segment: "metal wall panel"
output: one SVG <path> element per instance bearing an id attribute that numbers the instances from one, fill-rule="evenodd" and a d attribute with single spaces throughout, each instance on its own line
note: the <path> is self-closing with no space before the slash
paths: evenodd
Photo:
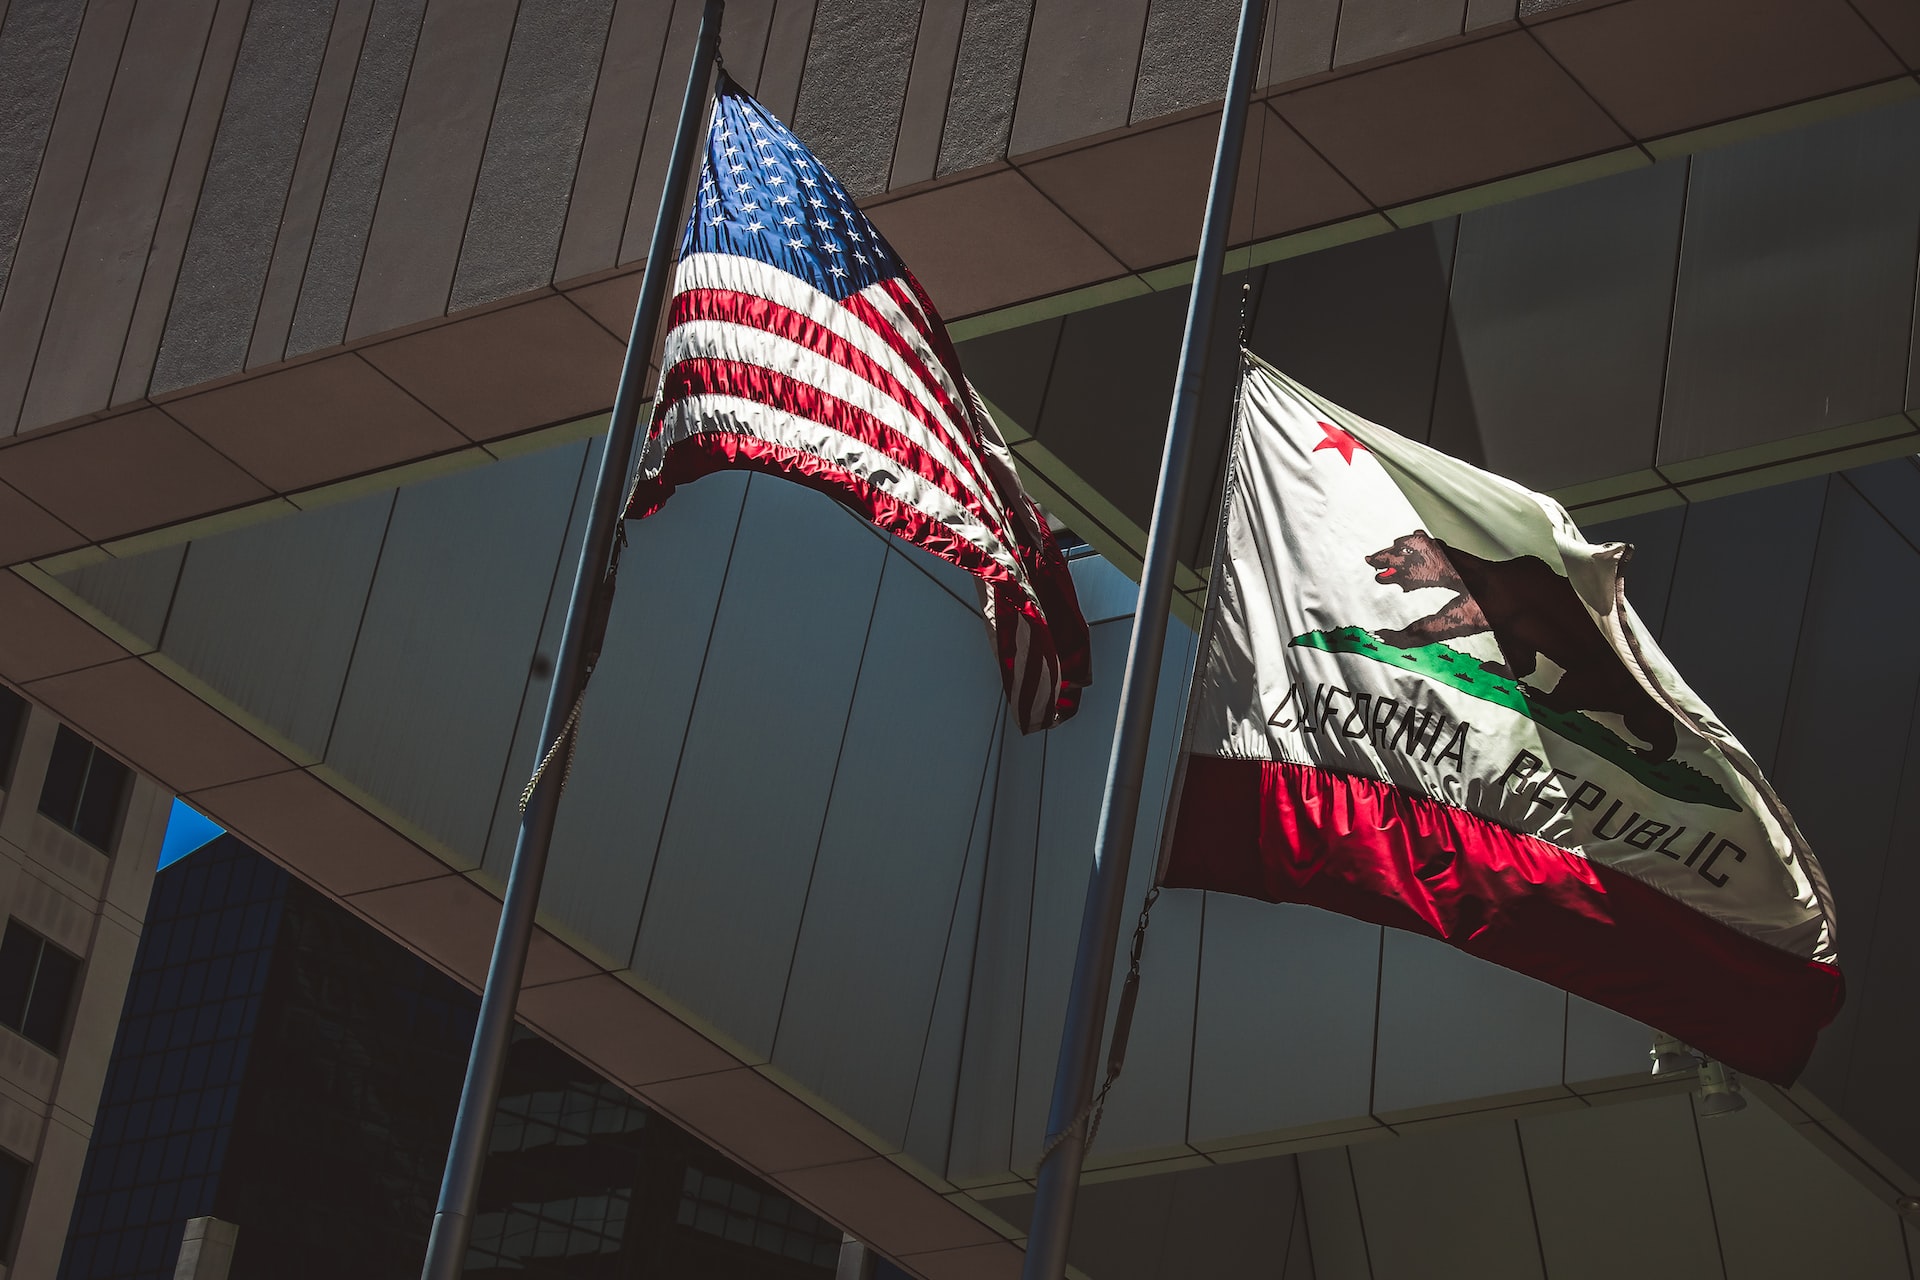
<path id="1" fill-rule="evenodd" d="M 1660 643 L 1680 672 L 1766 770 L 1772 767 L 1801 625 L 1806 586 L 1812 569 L 1827 481 L 1816 479 L 1690 506 Z M 1739 620 L 1740 643 L 1728 644 L 1730 620 Z"/>
<path id="2" fill-rule="evenodd" d="M 804 902 L 887 551 L 818 493 L 787 483 L 754 486 L 744 515 L 671 799 L 633 957 L 635 971 L 762 1056 L 771 1051 Z"/>
<path id="3" fill-rule="evenodd" d="M 986 770 L 970 823 L 972 833 L 947 932 L 937 990 L 932 1004 L 903 1149 L 927 1168 L 944 1173 L 950 1166 L 958 1109 L 958 1093 L 968 1025 L 974 961 L 979 940 L 984 882 L 994 834 L 993 825 L 1004 740 L 1003 725 L 996 727 L 985 760 Z"/>
<path id="4" fill-rule="evenodd" d="M 127 559 L 108 559 L 58 576 L 61 583 L 150 646 L 159 647 L 186 549 L 182 544 Z"/>
<path id="5" fill-rule="evenodd" d="M 1653 466 L 1666 354 L 1666 337 L 1686 190 L 1686 165 L 1676 161 L 1463 215 L 1452 273 L 1446 353 L 1441 362 L 1431 442 L 1437 447 L 1535 488 L 1550 489 L 1599 476 L 1621 476 Z"/>
<path id="6" fill-rule="evenodd" d="M 481 858 L 525 684 L 587 446 L 580 443 L 459 473 L 400 491 L 326 754 L 326 763 L 477 865 Z"/>
<path id="7" fill-rule="evenodd" d="M 548 588 L 533 659 L 522 693 L 479 872 L 503 886 L 509 875 L 521 817 L 519 798 L 545 747 L 536 743 L 551 683 L 552 663 L 557 655 L 591 503 L 603 442 L 600 438 L 589 440 L 551 584 Z M 542 904 L 554 901 L 555 865 L 561 861 L 559 829 L 582 788 L 574 788 L 569 773 L 568 801 L 560 807 L 547 878 L 543 881 Z M 598 698 L 588 696 L 577 732 L 584 738 L 586 723 Z M 607 947 L 611 955 L 625 955 L 630 948 L 631 928 L 625 933 L 625 945 Z M 618 774 L 612 792 L 617 795 L 627 779 Z M 715 594 L 724 569 L 716 569 Z M 616 592 L 614 610 L 621 610 L 620 595 Z M 590 853 L 586 855 L 590 864 L 599 861 Z M 624 866 L 624 860 L 614 860 L 612 867 Z M 607 645 L 612 645 L 610 620 Z"/>
<path id="8" fill-rule="evenodd" d="M 1542 1253 L 1552 1280 L 1616 1280 L 1629 1275 L 1710 1276 L 1720 1273 L 1719 1244 L 1712 1201 L 1696 1138 L 1690 1096 L 1674 1095 L 1634 1103 L 1584 1109 L 1521 1120 L 1518 1126 Z"/>
<path id="9" fill-rule="evenodd" d="M 1471 1276 L 1478 1280 L 1543 1280 L 1544 1274 L 1530 1203 L 1526 1169 L 1515 1128 L 1511 1123 L 1475 1123 L 1414 1137 L 1354 1146 L 1350 1152 L 1374 1280 L 1429 1280 L 1436 1276 Z"/>
<path id="10" fill-rule="evenodd" d="M 4 297 L 6 285 L 42 157 L 86 5 L 84 0 L 11 0 L 0 28 L 0 81 L 11 88 L 0 108 L 0 297 Z"/>
<path id="11" fill-rule="evenodd" d="M 419 34 L 398 123 L 392 137 L 346 330 L 349 339 L 376 333 L 444 313 L 518 6 L 510 0 L 430 0 Z"/>
<path id="12" fill-rule="evenodd" d="M 1904 541 L 1853 489 L 1834 479 L 1829 490 L 1773 777 L 1826 871 L 1839 906 L 1841 958 L 1869 956 L 1881 928 L 1901 929 L 1891 913 L 1884 921 L 1882 888 L 1913 710 L 1920 695 L 1920 657 L 1909 643 L 1884 641 L 1920 634 L 1920 553 Z M 1850 1002 L 1823 1034 L 1805 1081 L 1822 1098 L 1843 1099 L 1860 1005 Z"/>
<path id="13" fill-rule="evenodd" d="M 1268 268 L 1248 346 L 1310 388 L 1354 412 L 1415 440 L 1427 439 L 1447 303 L 1457 219 L 1450 219 L 1282 261 Z"/>
<path id="14" fill-rule="evenodd" d="M 110 396 L 124 340 L 135 305 L 217 0 L 183 0 L 175 5 L 135 7 L 96 140 L 87 163 L 86 180 L 59 265 L 58 289 L 51 297 L 33 359 L 22 358 L 28 348 L 6 345 L 13 358 L 0 363 L 0 420 L 13 421 L 17 412 L 32 427 L 103 408 Z"/>
<path id="15" fill-rule="evenodd" d="M 1843 926 L 1849 930 L 1843 952 L 1855 1028 L 1842 1095 L 1821 1095 L 1838 1107 L 1885 1152 L 1909 1170 L 1920 1167 L 1920 1106 L 1915 1106 L 1912 1083 L 1920 1069 L 1920 1028 L 1912 1014 L 1912 994 L 1920 980 L 1920 932 L 1893 920 L 1878 923 L 1869 945 L 1853 945 L 1850 923 L 1854 915 L 1851 900 L 1842 900 L 1839 907 Z M 1920 894 L 1920 790 L 1920 713 L 1919 703 L 1909 715 L 1910 730 L 1905 746 L 1886 865 L 1869 909 L 1877 914 L 1883 903 L 1904 917 Z"/>
<path id="16" fill-rule="evenodd" d="M 1785 1280 L 1789 1277 L 1826 1276 L 1863 1280 L 1896 1280 L 1909 1274 L 1899 1219 L 1840 1167 L 1823 1157 L 1810 1158 L 1805 1139 L 1765 1107 L 1749 1105 L 1744 1111 L 1699 1122 L 1699 1134 L 1717 1217 L 1738 1227 L 1719 1232 L 1727 1280 Z M 1779 1177 L 1781 1168 L 1792 1168 L 1795 1176 Z"/>
<path id="17" fill-rule="evenodd" d="M 332 0 L 258 0 L 251 8 L 186 247 L 152 377 L 152 391 L 171 390 L 242 370 L 285 208 L 285 201 L 334 15 Z"/>
<path id="18" fill-rule="evenodd" d="M 630 527 L 630 541 L 602 659 L 587 700 L 566 803 L 561 807 L 544 901 L 553 913 L 619 962 L 631 954 L 689 719 L 706 665 L 710 638 L 749 484 L 746 475 L 717 475 L 684 488 L 657 514 Z M 518 827 L 517 797 L 541 750 L 535 740 L 546 698 L 547 680 L 531 683 L 488 854 L 494 875 L 504 877 Z M 589 467 L 540 649 L 555 654 L 583 525 L 578 522 L 594 481 Z"/>
<path id="19" fill-rule="evenodd" d="M 840 1099 L 858 1119 L 897 1144 L 904 1140 L 951 924 L 1003 694 L 977 618 L 930 578 L 893 555 L 882 583 L 812 868 L 773 1050 L 774 1064 L 822 1096 Z"/>
<path id="20" fill-rule="evenodd" d="M 1013 1131 L 1013 1157 L 1016 1167 L 1031 1167 L 1039 1152 L 1044 1132 L 1090 862 L 1112 728 L 1119 704 L 1119 682 L 1109 678 L 1088 688 L 1077 716 L 1046 735 L 1046 764 L 1039 816 L 1035 872 L 1031 890 L 1031 927 L 1025 969 L 1021 1049 Z M 1121 670 L 1132 624 L 1131 618 L 1100 625 L 1092 629 L 1092 660 L 1095 671 L 1114 672 Z"/>
<path id="21" fill-rule="evenodd" d="M 162 647 L 169 656 L 318 759 L 326 748 L 396 495 L 385 493 L 297 514 L 192 543 Z"/>
<path id="22" fill-rule="evenodd" d="M 1206 925 L 1197 998 L 1190 1136 L 1197 1145 L 1293 1127 L 1352 1120 L 1356 1128 L 1368 1124 L 1381 928 L 1303 905 L 1266 903 L 1218 893 L 1207 895 Z"/>
<path id="23" fill-rule="evenodd" d="M 540 287 L 551 282 L 614 4 L 612 0 L 552 0 L 520 10 L 492 118 L 448 306 L 453 311 Z"/>
<path id="24" fill-rule="evenodd" d="M 1904 400 L 1920 216 L 1920 100 L 1703 154 L 1693 160 L 1660 449 L 1661 462 L 1686 460 L 1825 428 L 1865 422 L 1898 412 Z"/>
<path id="25" fill-rule="evenodd" d="M 563 281 L 613 265 L 618 259 L 639 156 L 643 148 L 647 114 L 661 70 L 662 40 L 673 7 L 672 0 L 629 0 L 615 5 L 593 91 L 591 112 L 583 137 L 565 215 L 566 220 L 554 274 Z"/>
<path id="26" fill-rule="evenodd" d="M 288 357 L 340 342 L 344 335 L 425 10 L 427 0 L 375 0 L 326 186 L 286 348 Z"/>
<path id="27" fill-rule="evenodd" d="M 792 127 L 855 198 L 876 194 L 887 186 L 901 109 L 905 99 L 921 7 L 919 0 L 820 0 L 816 13 Z"/>
<path id="28" fill-rule="evenodd" d="M 940 144 L 936 173 L 941 176 L 991 163 L 1007 154 L 1032 16 L 1031 0 L 968 0 Z"/>
<path id="29" fill-rule="evenodd" d="M 1128 124 L 1148 7 L 1147 0 L 1034 0 L 1009 152 L 1018 155 L 1124 126 Z"/>
<path id="30" fill-rule="evenodd" d="M 1237 30 L 1240 5 L 1230 0 L 1154 0 L 1149 7 L 1130 116 L 1137 122 L 1224 98 Z"/>
<path id="31" fill-rule="evenodd" d="M 1372 1111 L 1383 1114 L 1444 1110 L 1460 1099 L 1555 1091 L 1563 1080 L 1566 994 L 1544 983 L 1499 967 L 1428 938 L 1389 928 L 1384 931 Z"/>
<path id="32" fill-rule="evenodd" d="M 1374 1280 L 1348 1147 L 1306 1151 L 1296 1157 L 1316 1280 Z"/>
<path id="33" fill-rule="evenodd" d="M 992 838 L 983 882 L 978 936 L 971 962 L 971 982 L 948 1176 L 959 1180 L 1011 1169 L 1013 1116 L 1022 1060 L 1023 1002 L 1030 940 L 1041 806 L 1045 785 L 1049 735 L 1023 735 L 1003 728 L 992 814 Z"/>

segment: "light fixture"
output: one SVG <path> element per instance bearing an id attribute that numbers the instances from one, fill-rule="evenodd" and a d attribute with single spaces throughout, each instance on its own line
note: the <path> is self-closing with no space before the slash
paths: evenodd
<path id="1" fill-rule="evenodd" d="M 1656 1032 L 1650 1052 L 1652 1061 L 1651 1075 L 1656 1078 L 1666 1078 L 1695 1072 L 1699 1067 L 1699 1061 L 1678 1039 L 1665 1033 Z"/>
<path id="2" fill-rule="evenodd" d="M 1718 1061 L 1707 1059 L 1702 1063 L 1699 1076 L 1700 1086 L 1696 1094 L 1696 1105 L 1699 1116 L 1712 1117 L 1732 1114 L 1745 1109 L 1747 1102 L 1739 1087 L 1737 1075 Z"/>

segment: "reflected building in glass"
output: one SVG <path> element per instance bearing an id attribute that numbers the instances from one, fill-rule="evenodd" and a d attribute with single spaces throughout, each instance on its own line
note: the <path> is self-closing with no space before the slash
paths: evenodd
<path id="1" fill-rule="evenodd" d="M 62 1280 L 170 1280 L 187 1220 L 208 1215 L 239 1226 L 230 1280 L 410 1277 L 419 1272 L 478 1001 L 462 987 L 228 835 L 158 874 L 59 1274 Z M 538 1037 L 524 1033 L 513 1049 L 483 1182 L 467 1274 L 501 1280 L 585 1280 L 677 1275 L 746 1280 L 823 1280 L 834 1273 L 842 1234 Z"/>

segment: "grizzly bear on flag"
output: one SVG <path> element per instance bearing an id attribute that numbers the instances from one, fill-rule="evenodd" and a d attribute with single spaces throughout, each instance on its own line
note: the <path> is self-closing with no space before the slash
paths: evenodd
<path id="1" fill-rule="evenodd" d="M 1611 712 L 1620 715 L 1628 730 L 1648 746 L 1637 753 L 1654 762 L 1671 758 L 1677 744 L 1675 722 L 1621 663 L 1568 581 L 1535 555 L 1497 561 L 1480 558 L 1417 529 L 1365 558 L 1379 581 L 1408 591 L 1440 587 L 1457 593 L 1444 606 L 1400 629 L 1375 633 L 1384 643 L 1409 649 L 1491 630 L 1511 670 L 1489 663 L 1490 671 L 1519 680 L 1532 675 L 1543 655 L 1565 672 L 1551 690 L 1531 689 L 1531 696 L 1554 710 Z"/>

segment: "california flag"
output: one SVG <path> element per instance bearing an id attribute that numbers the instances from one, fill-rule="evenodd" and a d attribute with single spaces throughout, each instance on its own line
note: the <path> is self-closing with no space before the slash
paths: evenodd
<path id="1" fill-rule="evenodd" d="M 1588 543 L 1558 503 L 1349 414 L 1248 357 L 1186 739 L 1183 786 L 1161 871 L 1161 883 L 1312 905 L 1431 936 L 1639 1019 L 1736 1068 L 1790 1084 L 1843 999 L 1832 903 L 1818 862 L 1748 753 L 1678 676 L 1627 602 L 1622 585 L 1628 545 Z"/>

